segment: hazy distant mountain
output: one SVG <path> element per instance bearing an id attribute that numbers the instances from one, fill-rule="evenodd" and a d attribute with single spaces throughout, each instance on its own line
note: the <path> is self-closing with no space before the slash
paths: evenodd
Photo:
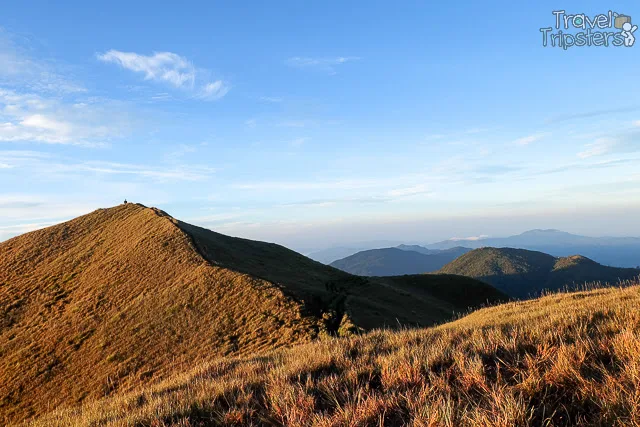
<path id="1" fill-rule="evenodd" d="M 328 265 L 334 261 L 341 259 L 362 251 L 389 247 L 398 245 L 401 242 L 395 241 L 369 241 L 367 242 L 352 243 L 347 246 L 332 247 L 307 253 L 306 256 L 314 260 Z"/>
<path id="2" fill-rule="evenodd" d="M 329 264 L 336 260 L 341 259 L 348 256 L 366 249 L 367 248 L 340 247 L 333 247 L 307 254 L 308 257 L 314 260 L 325 264 Z"/>
<path id="3" fill-rule="evenodd" d="M 467 248 L 458 247 L 445 250 L 437 250 L 432 253 L 425 253 L 397 248 L 387 248 L 362 251 L 332 263 L 330 265 L 346 272 L 363 276 L 388 276 L 425 273 L 435 271 L 443 267 L 444 265 L 470 250 Z"/>
<path id="4" fill-rule="evenodd" d="M 439 253 L 443 251 L 444 250 L 438 249 L 429 249 L 423 246 L 415 245 L 410 245 L 402 244 L 396 247 L 401 250 L 417 252 L 429 255 Z M 449 249 L 444 249 L 447 250 L 451 250 Z"/>
<path id="5" fill-rule="evenodd" d="M 577 235 L 557 230 L 531 230 L 515 236 L 499 238 L 483 238 L 467 240 L 463 239 L 451 239 L 432 244 L 424 245 L 428 249 L 445 249 L 463 245 L 470 248 L 493 247 L 509 247 L 540 251 L 556 256 L 567 256 L 579 254 L 592 259 L 602 264 L 619 267 L 635 267 L 640 265 L 640 238 L 632 237 L 601 237 L 597 238 Z"/>
<path id="6" fill-rule="evenodd" d="M 487 247 L 470 251 L 443 267 L 438 273 L 462 275 L 484 281 L 513 297 L 525 297 L 537 294 L 544 290 L 555 290 L 591 282 L 600 282 L 614 284 L 622 280 L 634 279 L 640 275 L 639 269 L 607 267 L 583 256 L 576 255 L 558 258 L 541 252 L 509 248 L 491 248 Z"/>

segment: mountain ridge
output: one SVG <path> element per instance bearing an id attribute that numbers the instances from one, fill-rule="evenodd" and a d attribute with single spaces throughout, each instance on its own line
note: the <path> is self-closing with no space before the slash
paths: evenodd
<path id="1" fill-rule="evenodd" d="M 96 211 L 55 226 L 31 232 L 0 243 L 0 419 L 6 423 L 27 419 L 61 405 L 71 405 L 134 388 L 141 384 L 165 378 L 196 362 L 222 356 L 255 354 L 332 335 L 349 335 L 364 329 L 405 325 L 427 325 L 440 322 L 487 301 L 503 299 L 504 295 L 488 285 L 468 278 L 448 276 L 400 278 L 394 280 L 370 279 L 353 276 L 314 261 L 278 245 L 230 237 L 181 222 L 159 209 L 131 203 Z M 474 288 L 468 299 L 438 291 L 442 288 Z M 399 310 L 412 304 L 414 311 Z"/>
<path id="2" fill-rule="evenodd" d="M 362 251 L 345 258 L 333 262 L 329 265 L 349 273 L 364 276 L 389 276 L 411 274 L 418 274 L 437 271 L 446 264 L 471 249 L 460 247 L 442 250 L 431 250 L 425 249 L 419 252 L 413 247 L 409 249 L 403 249 L 398 247 L 377 249 Z"/>
<path id="3" fill-rule="evenodd" d="M 619 268 L 604 266 L 582 255 L 576 255 L 565 257 L 556 257 L 542 252 L 511 248 L 497 248 L 487 247 L 470 251 L 443 267 L 437 272 L 442 273 L 462 275 L 487 282 L 513 297 L 524 298 L 531 296 L 535 296 L 544 291 L 555 291 L 567 287 L 573 287 L 581 285 L 587 282 L 607 282 L 614 286 L 617 282 L 637 278 L 640 274 L 640 269 Z"/>

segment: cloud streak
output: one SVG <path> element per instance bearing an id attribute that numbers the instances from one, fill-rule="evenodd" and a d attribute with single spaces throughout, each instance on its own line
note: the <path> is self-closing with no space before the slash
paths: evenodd
<path id="1" fill-rule="evenodd" d="M 314 70 L 324 72 L 333 75 L 337 74 L 336 68 L 349 62 L 359 61 L 361 58 L 353 56 L 345 57 L 325 57 L 321 58 L 307 57 L 299 57 L 291 57 L 284 62 L 289 66 L 300 69 Z"/>
<path id="2" fill-rule="evenodd" d="M 200 70 L 184 57 L 172 52 L 155 52 L 150 55 L 146 55 L 133 52 L 124 52 L 113 49 L 97 55 L 98 60 L 107 63 L 113 63 L 127 70 L 143 75 L 145 80 L 166 84 L 175 88 L 182 89 L 194 93 L 195 97 L 204 100 L 218 100 L 225 96 L 230 90 L 230 85 L 222 80 L 207 81 L 201 76 L 207 73 Z"/>
<path id="3" fill-rule="evenodd" d="M 518 145 L 525 146 L 538 141 L 542 139 L 545 135 L 541 134 L 535 134 L 527 136 L 514 140 L 514 144 Z"/>

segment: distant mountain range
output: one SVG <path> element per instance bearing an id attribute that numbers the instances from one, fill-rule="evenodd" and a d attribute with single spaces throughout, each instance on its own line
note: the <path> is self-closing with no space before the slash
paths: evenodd
<path id="1" fill-rule="evenodd" d="M 410 274 L 419 274 L 437 271 L 445 265 L 471 249 L 462 247 L 456 247 L 442 250 L 428 249 L 418 246 L 401 245 L 395 248 L 387 248 L 362 251 L 342 259 L 332 262 L 331 266 L 352 274 L 364 276 L 390 276 Z"/>
<path id="2" fill-rule="evenodd" d="M 481 238 L 472 240 L 452 239 L 424 246 L 429 249 L 445 249 L 457 246 L 463 246 L 472 248 L 491 247 L 504 247 L 525 249 L 544 252 L 551 255 L 562 257 L 578 254 L 592 259 L 601 264 L 619 267 L 633 267 L 640 266 L 640 238 L 632 237 L 591 237 L 576 235 L 556 230 L 533 230 L 525 232 L 519 235 L 501 238 Z"/>
<path id="3" fill-rule="evenodd" d="M 515 236 L 493 238 L 487 237 L 468 239 L 451 239 L 435 243 L 421 245 L 400 245 L 396 248 L 427 254 L 433 254 L 432 250 L 450 249 L 456 247 L 465 247 L 473 249 L 484 247 L 507 247 L 539 251 L 561 257 L 579 254 L 592 259 L 601 264 L 618 267 L 633 267 L 640 266 L 640 238 L 634 237 L 590 237 L 577 235 L 557 230 L 542 230 L 538 229 L 527 231 Z M 380 241 L 377 245 L 355 245 L 331 248 L 309 254 L 310 258 L 326 264 L 330 264 L 335 261 L 362 251 L 385 247 Z M 390 244 L 386 247 L 395 246 Z"/>
<path id="4" fill-rule="evenodd" d="M 618 282 L 637 278 L 640 274 L 639 269 L 609 267 L 601 265 L 590 259 L 579 255 L 558 258 L 541 252 L 520 249 L 506 248 L 481 248 L 466 253 L 442 268 L 438 273 L 461 275 L 478 279 L 490 284 L 509 295 L 513 297 L 522 298 L 539 294 L 543 290 L 557 290 L 567 287 L 572 287 L 594 282 L 614 284 Z"/>

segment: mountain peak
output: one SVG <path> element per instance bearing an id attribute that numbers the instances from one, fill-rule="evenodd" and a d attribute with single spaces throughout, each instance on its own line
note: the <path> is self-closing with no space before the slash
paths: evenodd
<path id="1" fill-rule="evenodd" d="M 488 285 L 470 278 L 425 276 L 369 279 L 350 275 L 275 244 L 230 237 L 182 222 L 161 210 L 132 202 L 92 212 L 58 225 L 28 233 L 0 243 L 0 399 L 10 399 L 11 405 L 0 405 L 0 420 L 10 423 L 88 398 L 98 398 L 154 380 L 160 380 L 204 358 L 262 353 L 275 348 L 309 341 L 323 335 L 347 335 L 357 331 L 393 325 L 428 325 L 451 318 L 452 313 L 502 298 L 503 294 Z"/>

